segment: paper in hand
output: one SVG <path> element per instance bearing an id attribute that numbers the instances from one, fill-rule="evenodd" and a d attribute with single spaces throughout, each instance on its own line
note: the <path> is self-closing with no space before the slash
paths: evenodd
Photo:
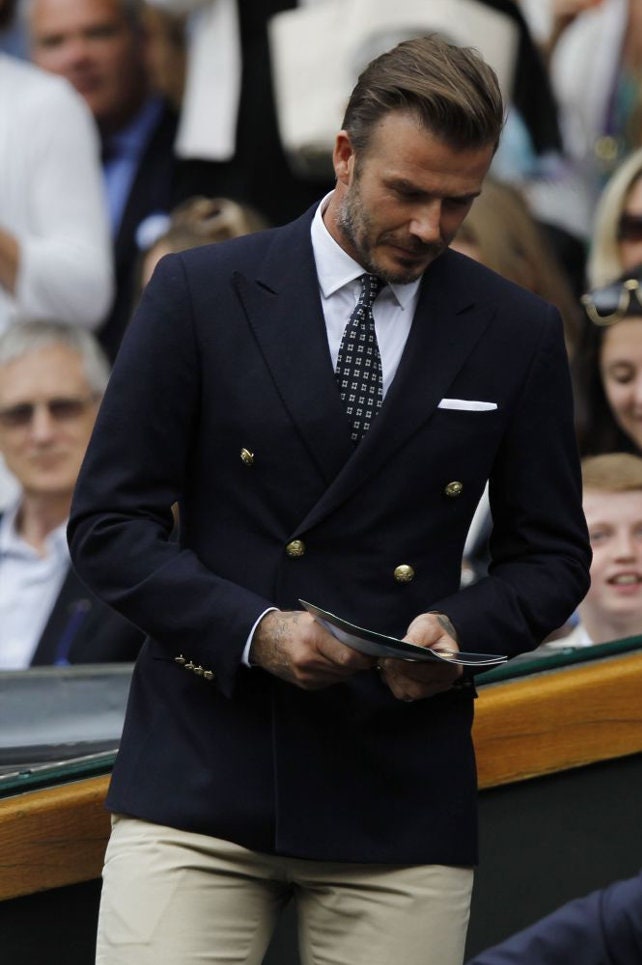
<path id="1" fill-rule="evenodd" d="M 467 666 L 492 666 L 505 663 L 508 658 L 504 655 L 497 655 L 467 652 L 445 652 L 424 647 L 357 626 L 315 605 L 300 599 L 299 603 L 340 642 L 364 654 L 381 658 L 389 657 L 414 661 L 428 661 L 452 663 Z"/>

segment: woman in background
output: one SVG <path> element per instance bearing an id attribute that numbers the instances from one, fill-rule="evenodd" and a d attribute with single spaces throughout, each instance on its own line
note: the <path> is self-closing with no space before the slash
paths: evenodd
<path id="1" fill-rule="evenodd" d="M 583 298 L 587 314 L 585 329 L 573 363 L 577 434 L 580 451 L 583 456 L 622 451 L 642 455 L 642 288 L 642 264 L 622 274 L 616 281 L 591 291 Z"/>
<path id="2" fill-rule="evenodd" d="M 582 313 L 565 272 L 551 251 L 544 229 L 534 218 L 527 203 L 518 190 L 510 185 L 487 179 L 482 193 L 475 201 L 451 247 L 473 258 L 510 280 L 521 285 L 555 305 L 562 316 L 568 355 L 573 356 L 582 321 Z"/>

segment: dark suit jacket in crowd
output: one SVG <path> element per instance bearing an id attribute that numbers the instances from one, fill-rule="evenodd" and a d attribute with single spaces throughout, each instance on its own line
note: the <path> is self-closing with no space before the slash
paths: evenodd
<path id="1" fill-rule="evenodd" d="M 116 294 L 109 314 L 98 333 L 99 339 L 112 361 L 116 354 L 124 331 L 130 319 L 136 298 L 137 271 L 139 267 L 139 252 L 136 237 L 139 226 L 149 215 L 160 213 L 169 214 L 176 203 L 176 166 L 174 148 L 177 125 L 177 114 L 166 104 L 144 152 L 127 199 L 118 232 L 114 242 L 114 254 L 116 278 Z"/>
<path id="2" fill-rule="evenodd" d="M 527 928 L 469 961 L 467 965 L 572 965 L 638 965 L 642 960 L 642 872 L 633 878 L 616 882 L 605 888 L 570 902 Z"/>
<path id="3" fill-rule="evenodd" d="M 83 585 L 74 570 L 70 567 L 32 659 L 32 665 L 70 664 L 128 662 L 136 659 L 144 638 L 140 631 L 116 612 L 102 602 Z"/>
<path id="4" fill-rule="evenodd" d="M 143 642 L 144 634 L 94 595 L 83 583 L 70 565 L 66 576 L 42 633 L 31 662 L 31 666 L 95 663 L 128 662 L 135 660 Z"/>
<path id="5" fill-rule="evenodd" d="M 554 308 L 461 255 L 448 250 L 428 268 L 399 369 L 374 424 L 354 450 L 330 359 L 310 236 L 311 211 L 285 227 L 167 257 L 161 262 L 124 339 L 78 481 L 69 528 L 73 560 L 87 584 L 149 634 L 134 671 L 128 714 L 108 800 L 111 809 L 167 825 L 222 837 L 256 850 L 324 860 L 469 865 L 476 863 L 476 779 L 472 739 L 473 687 L 410 703 L 396 700 L 373 669 L 327 689 L 306 692 L 240 660 L 251 629 L 266 607 L 299 608 L 301 598 L 386 634 L 402 635 L 415 615 L 434 608 L 451 616 L 464 649 L 513 654 L 528 649 L 563 623 L 587 590 L 590 552 L 582 510 L 568 373 L 560 319 Z M 469 524 L 488 477 L 494 524 L 490 576 L 460 592 L 461 556 Z M 181 538 L 172 543 L 171 503 L 181 498 Z M 482 412 L 458 407 L 451 400 L 487 401 L 498 407 Z M 413 567 L 414 580 L 399 583 L 394 572 L 401 563 Z"/>

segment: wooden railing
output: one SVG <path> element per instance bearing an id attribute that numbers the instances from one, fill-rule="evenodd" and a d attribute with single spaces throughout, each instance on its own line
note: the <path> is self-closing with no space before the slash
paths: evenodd
<path id="1" fill-rule="evenodd" d="M 474 728 L 480 790 L 642 752 L 642 651 L 634 652 L 481 686 Z M 36 791 L 19 793 L 0 801 L 0 900 L 99 878 L 109 827 L 109 817 L 103 806 L 109 779 L 107 774 Z"/>

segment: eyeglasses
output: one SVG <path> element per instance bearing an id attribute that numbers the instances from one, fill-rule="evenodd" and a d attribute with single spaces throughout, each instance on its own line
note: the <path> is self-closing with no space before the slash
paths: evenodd
<path id="1" fill-rule="evenodd" d="M 7 429 L 25 428 L 31 424 L 36 410 L 40 406 L 46 407 L 51 418 L 55 421 L 61 423 L 70 422 L 82 416 L 89 405 L 97 399 L 98 395 L 94 393 L 89 396 L 83 397 L 59 397 L 39 402 L 26 402 L 0 410 L 0 425 Z"/>
<path id="2" fill-rule="evenodd" d="M 624 213 L 621 217 L 618 226 L 617 237 L 618 241 L 637 242 L 642 242 L 642 215 L 636 215 Z"/>
<path id="3" fill-rule="evenodd" d="M 629 278 L 594 290 L 582 296 L 581 301 L 591 321 L 598 326 L 609 326 L 628 316 L 637 316 L 642 315 L 642 291 L 639 278 Z"/>

